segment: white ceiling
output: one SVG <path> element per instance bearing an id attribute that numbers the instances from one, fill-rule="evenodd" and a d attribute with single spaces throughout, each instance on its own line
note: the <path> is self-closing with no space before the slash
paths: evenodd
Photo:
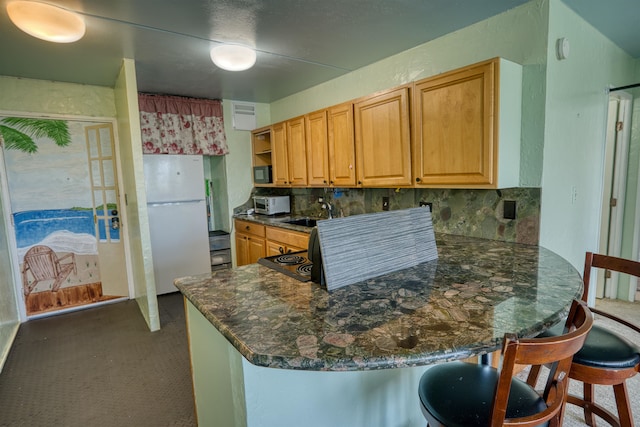
<path id="1" fill-rule="evenodd" d="M 8 19 L 5 6 L 9 0 L 0 0 L 0 75 L 81 83 L 112 87 L 123 57 L 135 59 L 139 91 L 208 98 L 221 98 L 259 102 L 270 102 L 354 70 L 522 4 L 529 0 L 178 0 L 52 0 L 47 2 L 84 14 L 88 33 L 80 41 L 69 44 L 55 44 L 33 38 L 17 29 Z M 570 7 L 631 55 L 640 58 L 640 38 L 636 29 L 640 16 L 640 0 L 562 0 Z M 210 62 L 209 49 L 220 42 L 234 42 L 254 46 L 258 51 L 257 63 L 252 69 L 241 72 L 231 72 L 218 69 Z"/>

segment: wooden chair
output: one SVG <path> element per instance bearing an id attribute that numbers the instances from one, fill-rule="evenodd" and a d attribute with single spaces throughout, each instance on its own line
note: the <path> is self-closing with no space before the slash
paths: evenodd
<path id="1" fill-rule="evenodd" d="M 567 402 L 584 408 L 585 422 L 590 426 L 596 426 L 594 415 L 598 416 L 613 426 L 630 427 L 634 426 L 626 384 L 626 380 L 640 372 L 640 348 L 621 336 L 601 325 L 594 325 L 585 342 L 584 346 L 574 357 L 569 378 L 583 382 L 583 397 L 568 395 Z M 592 267 L 629 274 L 640 278 L 640 263 L 629 260 L 587 252 L 586 257 L 583 278 L 584 286 L 583 301 L 587 300 Z M 613 386 L 618 413 L 618 417 L 598 404 L 594 402 L 594 384 Z M 592 312 L 607 318 L 635 332 L 640 334 L 640 327 L 609 313 L 593 308 Z M 533 379 L 527 381 L 532 384 Z"/>
<path id="2" fill-rule="evenodd" d="M 41 245 L 36 245 L 29 249 L 25 254 L 22 268 L 23 288 L 25 296 L 28 296 L 40 281 L 49 280 L 53 280 L 51 292 L 54 292 L 58 290 L 66 277 L 73 271 L 77 274 L 77 269 L 75 261 L 75 254 L 71 253 L 65 255 L 59 258 L 53 250 L 47 246 Z M 30 272 L 33 277 L 33 282 L 29 283 L 27 272 Z M 60 262 L 68 258 L 72 259 L 70 263 L 62 263 Z"/>
<path id="3" fill-rule="evenodd" d="M 567 333 L 556 337 L 546 338 L 520 339 L 510 334 L 504 336 L 502 365 L 499 371 L 491 366 L 461 362 L 453 362 L 435 366 L 427 370 L 420 379 L 419 394 L 422 410 L 429 426 L 518 426 L 522 427 L 537 426 L 546 422 L 553 426 L 561 426 L 568 383 L 568 375 L 573 355 L 581 348 L 594 319 L 585 302 L 574 300 L 566 323 Z M 514 377 L 514 370 L 521 365 L 539 365 L 552 364 L 544 391 L 540 394 L 525 382 Z"/>

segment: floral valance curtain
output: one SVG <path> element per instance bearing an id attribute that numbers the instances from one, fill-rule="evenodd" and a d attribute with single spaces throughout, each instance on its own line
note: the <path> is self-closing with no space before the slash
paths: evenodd
<path id="1" fill-rule="evenodd" d="M 221 101 L 213 100 L 144 94 L 139 94 L 139 103 L 143 153 L 148 154 L 179 154 L 224 155 L 229 153 L 224 130 L 222 106 Z"/>

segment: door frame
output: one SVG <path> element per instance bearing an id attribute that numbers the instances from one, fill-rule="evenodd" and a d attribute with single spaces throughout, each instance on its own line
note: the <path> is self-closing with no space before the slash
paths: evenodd
<path id="1" fill-rule="evenodd" d="M 4 154 L 5 147 L 0 147 L 1 175 L 2 183 L 0 190 L 4 202 L 5 224 L 6 229 L 11 231 L 8 236 L 10 261 L 12 265 L 13 285 L 16 295 L 16 303 L 18 307 L 19 319 L 20 323 L 30 320 L 85 309 L 87 305 L 76 307 L 65 308 L 51 312 L 27 316 L 26 308 L 22 286 L 22 278 L 20 274 L 20 269 L 10 195 L 8 184 Z M 118 186 L 118 199 L 120 213 L 121 229 L 128 230 L 128 219 L 124 207 L 126 203 L 125 193 L 123 189 L 123 175 L 119 140 L 117 119 L 113 117 L 106 117 L 80 116 L 65 114 L 51 114 L 32 112 L 0 110 L 0 117 L 18 117 L 72 121 L 97 124 L 111 123 L 113 131 L 116 171 Z M 127 232 L 121 232 L 125 259 L 125 266 L 127 282 L 128 296 L 107 301 L 94 303 L 90 306 L 97 306 L 104 305 L 135 297 L 134 286 L 132 279 L 133 275 L 131 263 L 129 236 Z"/>
<path id="2" fill-rule="evenodd" d="M 603 188 L 601 209 L 602 209 L 600 232 L 599 252 L 605 254 L 619 257 L 621 253 L 626 184 L 627 180 L 629 146 L 631 129 L 632 97 L 628 92 L 610 93 L 608 99 L 606 135 L 605 139 L 604 158 Z M 605 270 L 598 270 L 595 297 L 617 299 L 619 273 L 611 271 L 611 279 L 605 279 Z M 612 214 L 610 205 L 612 198 L 617 199 L 615 212 Z M 615 112 L 611 111 L 611 105 L 615 101 L 617 107 Z M 616 130 L 619 122 L 623 122 L 622 131 Z"/>

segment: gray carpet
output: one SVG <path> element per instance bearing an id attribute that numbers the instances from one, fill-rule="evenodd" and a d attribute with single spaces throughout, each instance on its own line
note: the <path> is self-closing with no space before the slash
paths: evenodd
<path id="1" fill-rule="evenodd" d="M 21 325 L 0 377 L 0 426 L 96 426 L 195 426 L 188 351 L 185 329 L 183 301 L 179 292 L 158 297 L 162 329 L 151 334 L 134 300 L 28 322 Z"/>
<path id="2" fill-rule="evenodd" d="M 179 292 L 159 297 L 162 330 L 150 334 L 134 300 L 28 322 L 21 325 L 15 342 L 0 376 L 0 426 L 63 426 L 67 427 L 136 426 L 196 426 L 195 422 L 182 298 Z M 603 300 L 596 303 L 599 308 L 622 313 L 640 324 L 640 304 L 634 304 Z M 640 374 L 628 381 L 635 422 L 640 424 Z M 586 425 L 578 408 L 568 405 L 564 427 L 581 427 Z M 598 400 L 613 410 L 615 407 L 611 387 L 597 387 Z M 572 393 L 580 393 L 580 384 L 571 384 Z M 640 336 L 633 339 L 640 344 Z"/>

